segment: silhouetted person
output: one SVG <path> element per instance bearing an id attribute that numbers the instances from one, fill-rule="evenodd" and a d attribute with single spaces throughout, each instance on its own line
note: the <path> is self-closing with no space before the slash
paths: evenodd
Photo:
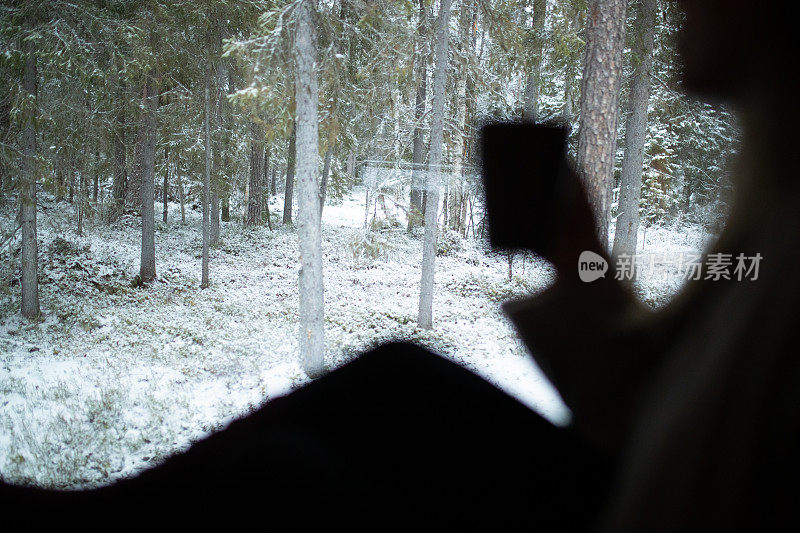
<path id="1" fill-rule="evenodd" d="M 695 93 L 731 102 L 742 112 L 745 139 L 737 174 L 735 210 L 715 250 L 763 257 L 757 281 L 695 281 L 659 313 L 646 311 L 612 275 L 589 284 L 577 280 L 577 255 L 584 250 L 600 251 L 585 199 L 577 194 L 561 214 L 551 246 L 539 251 L 554 263 L 560 275 L 553 287 L 533 299 L 506 304 L 510 317 L 573 413 L 572 427 L 561 430 L 466 370 L 412 345 L 389 344 L 239 421 L 151 471 L 104 489 L 73 494 L 0 486 L 1 520 L 15 515 L 31 523 L 73 519 L 128 528 L 255 519 L 266 526 L 280 517 L 301 524 L 317 520 L 387 529 L 399 524 L 414 527 L 469 525 L 504 531 L 512 524 L 529 524 L 537 530 L 668 531 L 773 531 L 799 528 L 800 372 L 796 336 L 800 330 L 799 219 L 796 83 L 779 52 L 797 53 L 792 23 L 777 1 L 686 0 L 685 86 Z"/>

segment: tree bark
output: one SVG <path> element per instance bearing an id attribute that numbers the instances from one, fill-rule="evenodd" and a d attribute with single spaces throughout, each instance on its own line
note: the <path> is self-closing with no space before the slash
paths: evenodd
<path id="1" fill-rule="evenodd" d="M 656 12 L 656 0 L 642 0 L 638 10 L 635 22 L 636 33 L 632 50 L 635 67 L 633 72 L 629 99 L 630 111 L 627 119 L 625 139 L 625 148 L 621 172 L 619 206 L 612 255 L 628 254 L 633 256 L 636 252 L 639 221 L 639 210 L 641 195 L 644 148 L 647 129 L 647 114 L 650 91 Z"/>
<path id="2" fill-rule="evenodd" d="M 297 153 L 298 205 L 298 235 L 301 267 L 299 277 L 299 313 L 300 317 L 299 342 L 303 369 L 311 379 L 320 376 L 324 370 L 324 305 L 319 204 L 319 192 L 317 178 L 318 144 L 318 91 L 316 69 L 315 27 L 312 0 L 301 0 L 297 7 L 297 20 L 294 52 L 297 128 L 296 137 Z"/>
<path id="3" fill-rule="evenodd" d="M 262 125 L 254 121 L 250 121 L 250 143 L 251 147 L 250 162 L 249 194 L 248 201 L 248 213 L 246 221 L 246 225 L 252 226 L 261 224 L 262 220 L 262 207 L 263 203 L 262 194 L 262 178 L 264 170 L 264 129 Z"/>
<path id="4" fill-rule="evenodd" d="M 210 234 L 209 214 L 211 170 L 211 154 L 210 121 L 211 106 L 210 99 L 210 87 L 211 83 L 210 74 L 210 67 L 207 63 L 205 70 L 204 107 L 204 169 L 203 188 L 202 211 L 202 254 L 201 277 L 201 288 L 207 288 L 210 282 L 209 275 L 209 256 Z"/>
<path id="5" fill-rule="evenodd" d="M 228 222 L 230 221 L 230 200 L 229 193 L 226 192 L 225 196 L 221 200 L 221 221 Z"/>
<path id="6" fill-rule="evenodd" d="M 263 175 L 262 188 L 263 214 L 266 219 L 269 230 L 272 231 L 271 217 L 270 213 L 269 200 L 270 202 L 269 185 L 270 157 L 270 148 L 265 142 L 264 155 Z"/>
<path id="7" fill-rule="evenodd" d="M 38 284 L 37 202 L 36 194 L 37 168 L 36 117 L 38 113 L 38 75 L 35 45 L 33 40 L 27 40 L 25 45 L 26 53 L 22 84 L 27 100 L 24 110 L 22 132 L 22 177 L 20 185 L 22 240 L 22 258 L 21 289 L 22 293 L 21 312 L 24 317 L 29 318 L 39 317 L 40 311 Z"/>
<path id="8" fill-rule="evenodd" d="M 323 209 L 326 201 L 327 189 L 330 171 L 332 154 L 332 146 L 329 144 L 326 149 L 324 158 L 322 178 L 319 195 L 320 213 L 320 220 L 321 218 Z"/>
<path id="9" fill-rule="evenodd" d="M 140 269 L 140 277 L 142 284 L 156 278 L 155 257 L 154 226 L 154 180 L 157 119 L 156 115 L 158 103 L 157 81 L 153 72 L 149 72 L 147 76 L 144 101 L 145 105 L 143 112 L 143 134 L 141 168 L 141 193 L 142 243 Z"/>
<path id="10" fill-rule="evenodd" d="M 449 219 L 451 229 L 460 232 L 462 221 L 461 217 L 464 193 L 463 168 L 466 143 L 467 84 L 473 52 L 471 47 L 472 21 L 472 15 L 475 0 L 463 0 L 461 7 L 459 26 L 459 40 L 460 56 L 463 58 L 456 87 L 456 127 L 453 133 L 453 168 L 451 184 L 450 212 Z"/>
<path id="11" fill-rule="evenodd" d="M 296 141 L 296 125 L 293 121 L 291 134 L 288 142 L 287 161 L 287 169 L 285 187 L 285 193 L 283 215 L 283 224 L 292 224 L 292 207 L 294 187 L 295 173 Z"/>
<path id="12" fill-rule="evenodd" d="M 134 148 L 132 171 L 128 179 L 128 187 L 126 192 L 127 196 L 126 201 L 131 208 L 138 211 L 142 206 L 142 187 L 144 167 L 145 166 L 144 159 L 145 145 L 147 142 L 147 119 L 149 103 L 148 96 L 148 88 L 152 89 L 149 73 L 147 73 L 145 82 L 142 87 L 141 110 Z"/>
<path id="13" fill-rule="evenodd" d="M 95 205 L 93 208 L 93 214 L 96 207 L 96 205 L 99 199 L 99 185 L 100 163 L 100 159 L 99 152 L 95 150 L 95 166 L 93 174 L 93 183 L 92 200 Z"/>
<path id="14" fill-rule="evenodd" d="M 412 177 L 407 229 L 410 231 L 421 224 L 423 219 L 423 194 L 425 179 L 423 168 L 425 160 L 425 151 L 422 121 L 425 113 L 427 85 L 427 64 L 428 58 L 424 51 L 424 47 L 427 36 L 427 13 L 424 0 L 419 0 L 419 20 L 417 44 L 415 57 L 417 76 L 417 86 L 415 108 L 415 120 L 413 134 Z"/>
<path id="15" fill-rule="evenodd" d="M 184 191 L 180 169 L 176 165 L 177 184 L 180 204 L 181 214 L 181 224 L 184 225 L 186 224 L 185 217 L 185 198 Z"/>
<path id="16" fill-rule="evenodd" d="M 578 138 L 577 167 L 595 215 L 599 239 L 604 246 L 608 246 L 609 209 L 610 191 L 613 180 L 618 119 L 618 100 L 622 69 L 622 56 L 625 32 L 625 15 L 627 0 L 595 0 L 590 3 L 581 97 L 581 114 Z"/>
<path id="17" fill-rule="evenodd" d="M 435 68 L 433 80 L 433 92 L 429 172 L 426 189 L 427 193 L 425 212 L 425 231 L 424 235 L 422 271 L 418 320 L 418 326 L 427 329 L 432 328 L 432 312 L 435 258 L 438 228 L 437 221 L 441 175 L 445 98 L 445 87 L 447 75 L 448 49 L 448 33 L 451 4 L 451 0 L 441 0 L 436 35 Z"/>
<path id="18" fill-rule="evenodd" d="M 169 148 L 165 147 L 164 153 L 165 163 L 164 175 L 162 191 L 162 197 L 163 207 L 162 220 L 165 225 L 168 221 L 168 202 L 169 168 L 170 164 L 169 157 Z"/>
<path id="19" fill-rule="evenodd" d="M 531 53 L 524 95 L 523 114 L 523 120 L 527 122 L 535 123 L 539 120 L 538 113 L 539 94 L 541 83 L 541 71 L 544 37 L 544 31 L 546 16 L 546 0 L 533 0 L 533 25 L 534 41 Z"/>
<path id="20" fill-rule="evenodd" d="M 571 53 L 566 59 L 564 90 L 564 106 L 562 110 L 562 120 L 567 124 L 571 124 L 575 111 L 575 94 L 576 76 L 578 57 L 573 57 Z M 577 11 L 572 19 L 569 27 L 573 30 L 578 28 L 580 17 Z"/>
<path id="21" fill-rule="evenodd" d="M 123 102 L 125 90 L 122 84 L 117 92 L 119 109 L 116 118 L 116 122 L 112 136 L 113 165 L 113 203 L 111 211 L 111 218 L 115 219 L 120 216 L 124 208 L 127 180 L 125 133 L 125 106 Z"/>

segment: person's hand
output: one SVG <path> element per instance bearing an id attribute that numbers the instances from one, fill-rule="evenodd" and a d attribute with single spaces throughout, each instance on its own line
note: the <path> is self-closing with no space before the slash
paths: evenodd
<path id="1" fill-rule="evenodd" d="M 536 251 L 554 265 L 561 280 L 569 282 L 578 280 L 578 258 L 583 251 L 591 251 L 609 260 L 607 249 L 599 242 L 594 215 L 578 175 L 571 167 L 567 167 L 563 175 L 562 182 L 559 187 L 553 233 L 545 250 Z"/>

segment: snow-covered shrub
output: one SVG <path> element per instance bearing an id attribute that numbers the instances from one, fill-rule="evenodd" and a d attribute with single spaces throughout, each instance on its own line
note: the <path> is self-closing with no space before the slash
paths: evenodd
<path id="1" fill-rule="evenodd" d="M 347 246 L 350 253 L 355 261 L 364 260 L 373 260 L 381 258 L 386 259 L 388 252 L 391 248 L 391 244 L 379 233 L 374 231 L 358 232 L 349 242 Z"/>
<path id="2" fill-rule="evenodd" d="M 463 251 L 463 239 L 459 233 L 447 228 L 439 233 L 437 241 L 437 256 L 448 256 Z"/>
<path id="3" fill-rule="evenodd" d="M 391 216 L 377 217 L 377 216 L 372 218 L 369 225 L 371 231 L 376 232 L 401 228 L 402 226 L 400 222 L 395 216 Z"/>
<path id="4" fill-rule="evenodd" d="M 465 279 L 451 281 L 446 284 L 447 289 L 456 293 L 463 297 L 469 297 L 482 296 L 497 303 L 512 299 L 525 297 L 535 292 L 539 288 L 525 277 L 515 274 L 509 282 L 506 278 L 498 279 L 491 277 L 480 277 L 470 273 Z"/>

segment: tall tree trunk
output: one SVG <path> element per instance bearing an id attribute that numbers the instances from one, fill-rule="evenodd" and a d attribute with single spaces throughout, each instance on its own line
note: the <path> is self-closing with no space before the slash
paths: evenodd
<path id="1" fill-rule="evenodd" d="M 324 158 L 322 178 L 319 195 L 320 213 L 320 220 L 321 218 L 323 209 L 325 204 L 331 164 L 331 160 L 333 151 L 331 144 L 329 143 L 326 150 Z"/>
<path id="2" fill-rule="evenodd" d="M 72 153 L 70 156 L 69 166 L 70 170 L 69 175 L 70 176 L 69 181 L 68 201 L 71 205 L 74 203 L 75 187 L 75 178 L 76 170 L 75 165 L 74 156 Z"/>
<path id="3" fill-rule="evenodd" d="M 354 148 L 351 148 L 348 155 L 346 172 L 347 174 L 347 184 L 348 190 L 352 186 L 355 180 L 356 164 L 356 153 Z"/>
<path id="4" fill-rule="evenodd" d="M 228 188 L 225 177 L 223 154 L 227 154 L 228 145 L 226 129 L 230 127 L 231 111 L 226 95 L 225 82 L 231 83 L 231 77 L 228 71 L 228 66 L 225 60 L 218 60 L 215 68 L 216 80 L 216 97 L 214 102 L 215 132 L 212 138 L 214 142 L 212 150 L 213 154 L 212 180 L 211 184 L 210 245 L 218 245 L 220 236 L 220 192 Z M 216 18 L 216 25 L 213 38 L 214 42 L 213 55 L 218 58 L 221 56 L 222 50 L 223 31 L 220 18 Z M 228 89 L 232 89 L 229 84 Z"/>
<path id="5" fill-rule="evenodd" d="M 78 198 L 77 221 L 77 236 L 83 236 L 83 225 L 86 209 L 86 202 L 87 200 L 85 192 L 86 187 L 85 174 L 85 168 L 81 170 L 78 182 Z"/>
<path id="6" fill-rule="evenodd" d="M 12 100 L 9 98 L 0 98 L 0 139 L 6 139 L 11 131 L 11 120 Z M 12 179 L 11 175 L 8 171 L 6 165 L 0 164 L 0 192 L 4 192 L 12 187 Z M 4 77 L 0 82 L 0 94 L 9 94 L 12 80 Z M 56 189 L 57 200 L 63 200 L 63 172 L 60 176 L 57 169 L 56 174 L 57 186 L 59 183 L 59 177 L 61 186 Z M 4 195 L 0 200 L 6 200 Z"/>
<path id="7" fill-rule="evenodd" d="M 575 92 L 577 64 L 580 57 L 573 57 L 573 54 L 569 54 L 566 58 L 564 90 L 564 106 L 562 109 L 562 120 L 567 124 L 571 124 L 575 111 Z M 580 21 L 580 12 L 576 12 L 573 17 L 569 26 L 573 31 L 578 28 Z"/>
<path id="8" fill-rule="evenodd" d="M 246 224 L 251 226 L 261 224 L 262 218 L 262 208 L 263 204 L 262 193 L 262 178 L 264 170 L 264 129 L 262 125 L 254 121 L 250 121 L 250 143 L 251 147 L 250 160 L 250 175 L 249 186 L 248 209 Z"/>
<path id="9" fill-rule="evenodd" d="M 218 195 L 218 205 L 221 200 L 221 212 L 217 219 L 226 222 L 230 222 L 230 191 L 231 187 L 230 178 L 225 174 L 231 167 L 231 138 L 232 108 L 226 96 L 234 91 L 233 76 L 226 60 L 221 60 L 217 70 L 218 90 L 218 102 L 221 132 L 224 138 L 222 160 L 224 164 Z M 219 39 L 217 46 L 221 50 L 222 31 L 218 31 Z M 212 196 L 212 207 L 215 201 Z M 222 88 L 227 87 L 227 92 Z"/>
<path id="10" fill-rule="evenodd" d="M 142 243 L 140 270 L 140 278 L 143 284 L 156 278 L 155 257 L 154 226 L 155 150 L 156 146 L 158 93 L 156 75 L 151 71 L 147 76 L 145 88 L 145 107 L 143 111 L 143 132 L 144 136 L 142 149 L 141 170 L 141 193 Z"/>
<path id="11" fill-rule="evenodd" d="M 125 106 L 123 102 L 125 95 L 124 84 L 117 90 L 119 110 L 117 113 L 116 121 L 112 135 L 113 167 L 113 203 L 111 211 L 111 218 L 115 219 L 120 216 L 123 210 L 125 200 L 127 180 L 125 135 Z"/>
<path id="12" fill-rule="evenodd" d="M 54 167 L 56 186 L 56 201 L 64 201 L 64 194 L 66 187 L 66 181 L 64 168 L 65 164 L 64 160 L 65 156 L 61 150 L 59 150 L 56 155 L 54 163 Z"/>
<path id="13" fill-rule="evenodd" d="M 35 41 L 28 39 L 25 43 L 26 55 L 22 83 L 24 91 L 32 101 L 32 105 L 25 107 L 23 119 L 22 136 L 22 178 L 20 182 L 21 219 L 22 233 L 22 263 L 21 286 L 22 293 L 21 312 L 25 318 L 34 318 L 40 315 L 38 284 L 37 204 L 36 191 L 37 167 L 36 116 L 38 112 L 38 77 Z"/>
<path id="14" fill-rule="evenodd" d="M 466 142 L 465 130 L 466 126 L 467 100 L 467 80 L 471 67 L 473 50 L 471 49 L 472 19 L 474 0 L 462 0 L 459 25 L 459 43 L 460 55 L 463 59 L 459 71 L 459 78 L 456 85 L 456 127 L 453 133 L 453 170 L 451 184 L 450 213 L 449 218 L 451 230 L 460 231 L 464 189 L 463 176 L 463 166 Z"/>
<path id="15" fill-rule="evenodd" d="M 132 208 L 137 211 L 141 209 L 142 205 L 142 186 L 144 167 L 144 153 L 147 140 L 148 90 L 148 84 L 151 83 L 149 74 L 147 79 L 143 85 L 142 90 L 142 96 L 141 111 L 134 148 L 133 161 L 133 168 L 128 180 L 128 185 L 126 202 Z"/>
<path id="16" fill-rule="evenodd" d="M 438 228 L 437 221 L 441 175 L 445 98 L 445 87 L 447 75 L 448 49 L 448 32 L 451 7 L 451 0 L 441 0 L 436 33 L 435 66 L 433 81 L 433 93 L 429 171 L 425 212 L 425 225 L 421 284 L 418 320 L 418 326 L 429 330 L 432 326 L 432 312 L 435 260 Z"/>
<path id="17" fill-rule="evenodd" d="M 264 155 L 264 165 L 262 187 L 262 197 L 264 209 L 262 214 L 266 219 L 269 230 L 272 231 L 271 217 L 269 203 L 270 200 L 269 187 L 270 155 L 270 147 L 265 142 Z"/>
<path id="18" fill-rule="evenodd" d="M 210 211 L 210 241 L 211 245 L 216 245 L 219 243 L 220 233 L 220 202 L 219 195 L 216 189 L 212 187 Z"/>
<path id="19" fill-rule="evenodd" d="M 413 134 L 412 179 L 407 229 L 410 231 L 421 224 L 423 219 L 423 192 L 426 180 L 423 167 L 425 160 L 425 151 L 422 122 L 425 113 L 427 84 L 427 68 L 428 56 L 425 52 L 425 43 L 427 39 L 427 13 L 424 0 L 419 0 L 419 21 L 417 43 L 415 53 L 417 85 L 415 108 L 415 120 Z"/>
<path id="20" fill-rule="evenodd" d="M 270 196 L 276 196 L 277 194 L 276 174 L 276 170 L 278 166 L 275 161 L 271 164 L 270 175 Z"/>
<path id="21" fill-rule="evenodd" d="M 168 197 L 169 175 L 170 160 L 169 159 L 169 149 L 167 145 L 164 151 L 165 165 L 162 192 L 163 211 L 162 216 L 162 220 L 165 225 L 168 221 Z"/>
<path id="22" fill-rule="evenodd" d="M 180 169 L 177 165 L 176 167 L 177 183 L 180 204 L 181 214 L 181 224 L 184 225 L 186 224 L 185 217 L 185 198 L 184 191 Z"/>
<path id="23" fill-rule="evenodd" d="M 225 194 L 221 200 L 221 221 L 228 222 L 230 221 L 230 196 L 227 190 Z"/>
<path id="24" fill-rule="evenodd" d="M 318 140 L 318 91 L 316 70 L 316 54 L 314 17 L 312 0 L 301 0 L 297 8 L 296 40 L 294 46 L 297 132 L 298 229 L 299 247 L 301 266 L 299 277 L 299 313 L 300 317 L 299 342 L 303 369 L 311 379 L 320 376 L 324 370 L 324 305 L 319 204 L 319 192 L 317 178 Z"/>
<path id="25" fill-rule="evenodd" d="M 604 246 L 608 246 L 610 191 L 613 182 L 618 118 L 618 98 L 622 72 L 622 56 L 625 32 L 625 15 L 627 0 L 594 0 L 591 4 L 586 32 L 587 38 L 581 96 L 581 114 L 578 137 L 577 160 L 577 169 L 583 180 L 589 201 L 594 211 L 600 241 Z"/>
<path id="26" fill-rule="evenodd" d="M 539 120 L 538 113 L 539 94 L 541 85 L 541 72 L 544 38 L 544 31 L 546 16 L 546 0 L 533 0 L 533 26 L 534 40 L 531 52 L 531 58 L 528 70 L 524 95 L 523 114 L 523 120 L 527 122 L 535 123 Z"/>
<path id="27" fill-rule="evenodd" d="M 210 95 L 211 76 L 210 71 L 210 66 L 206 63 L 205 72 L 204 105 L 204 169 L 203 188 L 202 211 L 202 254 L 201 277 L 201 288 L 207 288 L 209 284 L 209 250 L 210 240 L 209 207 L 210 202 L 211 160 L 210 117 L 211 110 Z"/>
<path id="28" fill-rule="evenodd" d="M 293 121 L 291 134 L 288 142 L 287 161 L 287 169 L 285 187 L 285 193 L 283 215 L 283 224 L 292 224 L 292 207 L 295 176 L 296 139 L 296 125 Z"/>
<path id="29" fill-rule="evenodd" d="M 93 213 L 96 208 L 96 205 L 99 199 L 99 185 L 100 163 L 100 159 L 99 152 L 95 150 L 95 166 L 93 174 L 93 183 L 92 200 L 95 205 L 93 208 Z"/>
<path id="30" fill-rule="evenodd" d="M 647 113 L 651 80 L 656 12 L 656 0 L 642 0 L 638 10 L 635 22 L 636 33 L 633 45 L 633 61 L 637 62 L 633 72 L 629 99 L 630 111 L 627 119 L 625 139 L 625 148 L 622 166 L 619 205 L 613 249 L 613 255 L 627 254 L 632 255 L 636 253 L 639 222 L 639 207 L 641 195 L 644 149 L 647 127 Z"/>

